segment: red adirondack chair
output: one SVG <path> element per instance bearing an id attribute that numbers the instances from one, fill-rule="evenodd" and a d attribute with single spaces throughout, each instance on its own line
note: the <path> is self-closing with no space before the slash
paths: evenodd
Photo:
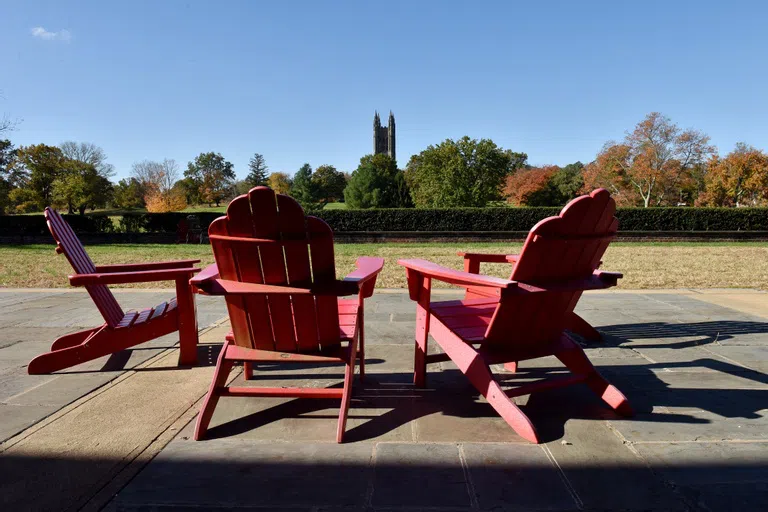
<path id="1" fill-rule="evenodd" d="M 216 405 L 220 396 L 340 398 L 341 402 L 337 431 L 337 442 L 342 442 L 350 402 L 355 363 L 359 357 L 361 379 L 364 371 L 363 303 L 373 293 L 376 279 L 384 264 L 383 258 L 357 258 L 357 270 L 340 281 L 336 279 L 333 246 L 333 234 L 329 226 L 319 218 L 305 215 L 300 205 L 290 197 L 275 193 L 268 187 L 257 187 L 228 204 L 226 217 L 217 218 L 209 227 L 209 235 L 216 263 L 190 281 L 199 293 L 225 296 L 233 330 L 226 338 L 218 360 L 212 383 L 197 420 L 194 437 L 198 440 L 205 436 Z M 282 388 L 226 387 L 227 378 L 234 364 L 244 363 L 246 380 L 252 378 L 252 362 L 279 363 L 342 363 L 346 365 L 343 389 L 290 387 Z M 339 299 L 350 295 L 358 295 L 352 299 Z"/>
<path id="2" fill-rule="evenodd" d="M 56 252 L 65 255 L 76 273 L 68 277 L 71 285 L 85 287 L 106 322 L 101 326 L 62 336 L 54 341 L 50 352 L 35 357 L 28 365 L 28 374 L 47 374 L 116 352 L 176 331 L 180 332 L 180 365 L 191 365 L 196 363 L 196 347 L 198 339 L 194 296 L 189 285 L 189 279 L 200 270 L 192 267 L 201 260 L 186 260 L 150 263 L 96 266 L 71 228 L 56 210 L 46 207 L 45 214 L 48 227 L 57 245 Z M 177 296 L 157 306 L 139 311 L 124 312 L 107 286 L 111 284 L 166 281 L 175 279 Z"/>
<path id="3" fill-rule="evenodd" d="M 630 415 L 633 411 L 624 395 L 600 375 L 590 362 L 582 349 L 565 331 L 574 308 L 583 291 L 615 286 L 621 274 L 596 270 L 602 256 L 617 230 L 618 222 L 614 216 L 615 203 L 606 190 L 600 189 L 573 200 L 556 216 L 540 221 L 530 232 L 509 280 L 452 270 L 421 259 L 399 260 L 400 264 L 406 268 L 410 297 L 417 302 L 417 317 L 414 382 L 419 387 L 424 387 L 427 363 L 452 360 L 490 404 L 515 431 L 526 439 L 538 443 L 539 439 L 533 424 L 511 399 L 537 391 L 584 382 L 611 407 L 621 414 Z M 570 376 L 536 382 L 505 391 L 491 373 L 490 365 L 504 363 L 512 367 L 519 361 L 554 355 L 572 372 Z M 431 279 L 482 291 L 483 295 L 455 301 L 430 302 Z M 444 354 L 427 354 L 428 333 L 443 348 Z"/>

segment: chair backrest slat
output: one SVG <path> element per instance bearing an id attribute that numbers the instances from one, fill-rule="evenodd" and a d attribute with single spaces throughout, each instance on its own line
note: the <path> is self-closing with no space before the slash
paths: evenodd
<path id="1" fill-rule="evenodd" d="M 57 211 L 49 207 L 44 212 L 49 230 L 57 244 L 58 251 L 63 252 L 76 274 L 84 274 L 95 273 L 96 269 L 94 264 L 88 255 L 79 239 L 69 225 Z M 124 313 L 108 287 L 104 285 L 93 285 L 85 287 L 98 309 L 109 326 L 114 327 L 123 319 Z"/>
<path id="2" fill-rule="evenodd" d="M 303 237 L 304 244 L 292 243 L 283 246 L 288 283 L 291 287 L 308 287 L 312 285 L 312 279 L 309 255 L 309 243 L 304 212 L 297 202 L 285 195 L 277 195 L 278 217 L 278 228 L 282 238 L 293 240 L 298 240 Z M 291 296 L 296 342 L 299 350 L 314 350 L 318 345 L 318 333 L 315 302 L 314 296 Z"/>
<path id="3" fill-rule="evenodd" d="M 253 237 L 277 240 L 281 238 L 279 229 L 277 205 L 274 192 L 266 187 L 253 189 L 248 193 L 252 212 Z M 276 349 L 287 352 L 296 350 L 295 327 L 294 328 L 290 296 L 284 295 L 271 295 L 267 297 L 272 320 L 272 325 Z M 270 285 L 288 285 L 287 279 L 283 248 L 278 245 L 270 244 L 260 246 L 258 251 L 261 261 L 264 283 Z"/>
<path id="4" fill-rule="evenodd" d="M 268 187 L 256 187 L 246 195 L 235 198 L 227 208 L 227 215 L 214 221 L 208 231 L 221 278 L 253 283 L 306 288 L 335 279 L 332 232 L 324 222 L 306 216 L 300 205 L 288 196 L 276 195 Z M 334 297 L 301 296 L 272 294 L 265 296 L 228 296 L 227 301 L 236 344 L 241 346 L 289 352 L 312 352 L 327 344 L 339 342 L 339 327 L 337 303 Z M 227 236 L 251 239 L 248 243 L 226 239 Z"/>
<path id="5" fill-rule="evenodd" d="M 228 296 L 227 301 L 235 340 L 244 346 L 267 350 L 274 350 L 275 346 L 267 300 L 264 296 L 252 296 L 246 297 Z M 225 279 L 260 284 L 264 284 L 258 248 L 235 247 L 212 240 L 212 247 L 221 277 Z M 217 219 L 209 228 L 209 235 L 219 234 L 232 236 L 253 237 L 254 231 L 248 196 L 241 196 L 234 199 L 227 208 L 227 216 Z"/>
<path id="6" fill-rule="evenodd" d="M 538 285 L 576 280 L 590 277 L 599 264 L 618 227 L 618 222 L 615 216 L 615 202 L 606 189 L 598 189 L 587 195 L 574 199 L 557 216 L 544 219 L 531 229 L 510 278 L 527 284 Z M 509 342 L 511 332 L 518 343 L 538 343 L 545 340 L 558 339 L 569 313 L 573 311 L 582 291 L 569 292 L 553 292 L 540 294 L 533 301 L 530 296 L 524 300 L 513 297 L 500 301 L 493 319 L 485 334 L 490 344 Z"/>
<path id="7" fill-rule="evenodd" d="M 335 263 L 332 230 L 323 220 L 311 216 L 306 219 L 310 237 L 310 249 L 314 283 L 320 285 L 330 283 L 336 280 Z M 335 297 L 323 296 L 317 296 L 316 301 L 319 341 L 321 345 L 330 345 L 338 343 L 339 330 L 338 317 L 338 303 Z"/>

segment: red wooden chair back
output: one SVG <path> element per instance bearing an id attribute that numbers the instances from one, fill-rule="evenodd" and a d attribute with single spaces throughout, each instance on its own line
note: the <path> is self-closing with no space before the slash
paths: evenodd
<path id="1" fill-rule="evenodd" d="M 256 187 L 247 194 L 235 198 L 228 206 L 226 216 L 217 219 L 209 226 L 209 236 L 221 279 L 251 283 L 304 288 L 330 286 L 336 281 L 332 230 L 325 222 L 318 218 L 305 215 L 300 205 L 290 197 L 275 193 L 267 187 Z M 243 347 L 286 352 L 312 352 L 331 345 L 338 345 L 340 340 L 338 305 L 336 296 L 268 294 L 247 296 L 227 295 L 226 299 L 231 320 L 235 344 Z"/>
<path id="2" fill-rule="evenodd" d="M 96 267 L 72 229 L 57 211 L 47 206 L 44 213 L 49 230 L 57 244 L 56 252 L 64 254 L 77 274 L 89 274 L 96 273 Z M 108 287 L 104 285 L 90 285 L 85 287 L 98 309 L 109 326 L 114 328 L 123 319 L 124 313 Z"/>
<path id="3" fill-rule="evenodd" d="M 588 279 L 598 267 L 602 257 L 617 231 L 618 221 L 615 217 L 615 202 L 606 189 L 598 189 L 587 195 L 574 199 L 556 216 L 542 220 L 531 229 L 510 278 L 528 285 L 554 285 L 558 283 Z M 512 336 L 516 344 L 525 343 L 535 344 L 547 340 L 557 340 L 577 302 L 581 295 L 581 291 L 552 292 L 541 294 L 537 300 L 525 299 L 513 296 L 501 300 L 486 333 L 488 344 L 509 343 Z"/>

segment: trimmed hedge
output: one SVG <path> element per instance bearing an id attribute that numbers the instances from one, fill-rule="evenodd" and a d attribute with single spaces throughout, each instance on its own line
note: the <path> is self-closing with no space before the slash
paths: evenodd
<path id="1" fill-rule="evenodd" d="M 325 210 L 318 213 L 336 232 L 365 231 L 529 231 L 539 220 L 558 214 L 561 208 L 475 208 L 441 209 Z M 768 231 L 768 208 L 680 208 L 622 208 L 617 210 L 620 231 Z"/>
<path id="2" fill-rule="evenodd" d="M 343 210 L 324 210 L 313 214 L 324 219 L 336 232 L 365 231 L 527 231 L 540 220 L 559 213 L 560 208 L 458 208 L 454 209 L 397 209 Z"/>
<path id="3" fill-rule="evenodd" d="M 429 231 L 434 232 L 527 231 L 540 220 L 558 213 L 561 208 L 458 208 L 454 209 L 412 209 L 324 210 L 312 213 L 322 218 L 337 232 L 366 232 Z M 681 208 L 624 208 L 617 211 L 620 231 L 768 231 L 768 208 Z M 103 215 L 65 215 L 64 217 L 77 233 L 109 233 L 113 232 L 134 233 L 176 233 L 179 222 L 190 214 L 175 212 L 171 213 L 126 213 L 115 224 L 110 217 Z M 43 215 L 21 216 L 0 216 L 0 236 L 32 236 L 49 235 Z M 204 229 L 222 213 L 195 213 Z"/>
<path id="4" fill-rule="evenodd" d="M 50 236 L 44 216 L 42 215 L 26 215 L 0 216 L 0 236 Z M 110 217 L 102 215 L 62 215 L 76 233 L 110 233 L 115 232 L 115 226 Z"/>

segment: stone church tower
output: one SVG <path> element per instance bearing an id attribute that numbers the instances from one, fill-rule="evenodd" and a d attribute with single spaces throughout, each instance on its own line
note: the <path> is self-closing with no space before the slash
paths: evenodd
<path id="1" fill-rule="evenodd" d="M 373 150 L 373 154 L 384 153 L 388 154 L 393 160 L 396 160 L 396 147 L 395 118 L 390 110 L 387 126 L 382 126 L 378 112 L 375 112 L 373 127 L 373 139 L 374 145 Z"/>

